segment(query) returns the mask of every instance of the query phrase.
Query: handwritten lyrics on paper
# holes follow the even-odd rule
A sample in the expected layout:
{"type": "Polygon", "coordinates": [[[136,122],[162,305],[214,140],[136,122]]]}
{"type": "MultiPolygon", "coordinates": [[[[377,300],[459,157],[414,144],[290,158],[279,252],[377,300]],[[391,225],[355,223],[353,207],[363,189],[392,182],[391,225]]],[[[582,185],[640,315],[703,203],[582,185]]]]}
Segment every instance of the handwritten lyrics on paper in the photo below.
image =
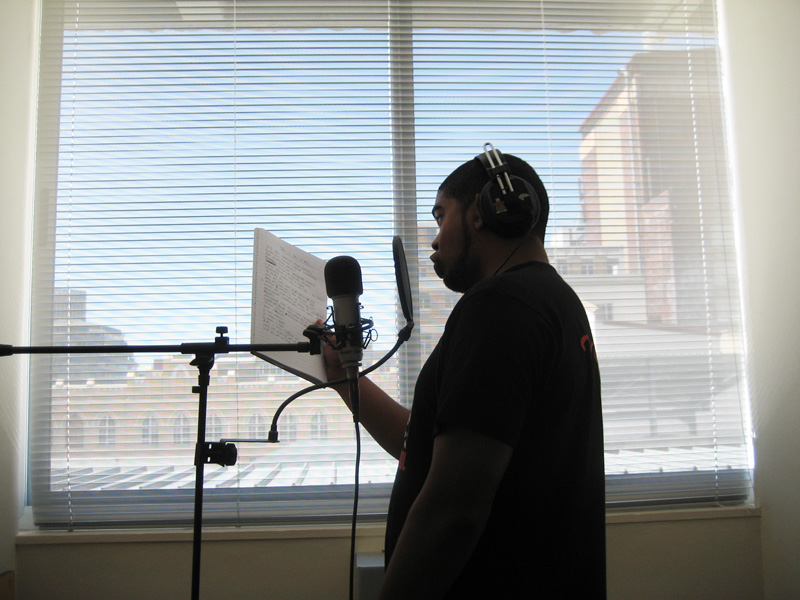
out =
{"type": "MultiPolygon", "coordinates": [[[[303,331],[318,319],[326,319],[327,298],[324,283],[324,260],[286,242],[271,233],[259,228],[255,230],[254,241],[253,292],[252,308],[251,343],[259,344],[304,342],[303,331]]],[[[313,381],[324,378],[324,365],[320,355],[285,352],[257,352],[256,355],[294,373],[313,381]]]]}

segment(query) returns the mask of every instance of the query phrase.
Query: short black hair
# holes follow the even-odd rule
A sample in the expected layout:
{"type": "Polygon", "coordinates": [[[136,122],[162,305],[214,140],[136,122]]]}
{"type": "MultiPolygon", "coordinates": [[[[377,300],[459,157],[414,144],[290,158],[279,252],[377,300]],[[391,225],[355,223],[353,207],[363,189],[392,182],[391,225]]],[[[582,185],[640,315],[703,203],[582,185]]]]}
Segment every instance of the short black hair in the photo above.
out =
{"type": "MultiPolygon", "coordinates": [[[[476,158],[461,165],[448,176],[439,187],[439,192],[458,201],[464,214],[483,188],[490,180],[490,176],[480,161],[476,158]]],[[[503,154],[512,175],[523,179],[530,183],[536,192],[540,205],[540,212],[538,220],[533,229],[533,234],[544,241],[549,212],[549,201],[546,189],[535,170],[525,161],[513,155],[503,154]]]]}

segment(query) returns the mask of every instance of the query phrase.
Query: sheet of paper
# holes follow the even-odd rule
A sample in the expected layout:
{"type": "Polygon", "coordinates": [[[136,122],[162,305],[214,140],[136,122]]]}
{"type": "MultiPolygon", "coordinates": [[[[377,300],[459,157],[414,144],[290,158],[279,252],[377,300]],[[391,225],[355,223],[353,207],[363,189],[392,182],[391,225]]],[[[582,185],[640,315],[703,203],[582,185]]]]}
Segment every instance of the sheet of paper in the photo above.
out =
{"type": "MultiPolygon", "coordinates": [[[[308,341],[302,332],[318,319],[326,320],[327,298],[324,280],[324,260],[294,246],[263,229],[256,227],[254,234],[253,285],[252,295],[251,344],[296,343],[308,341]]],[[[321,354],[290,352],[252,352],[257,356],[314,383],[319,383],[326,380],[323,358],[321,354]]]]}

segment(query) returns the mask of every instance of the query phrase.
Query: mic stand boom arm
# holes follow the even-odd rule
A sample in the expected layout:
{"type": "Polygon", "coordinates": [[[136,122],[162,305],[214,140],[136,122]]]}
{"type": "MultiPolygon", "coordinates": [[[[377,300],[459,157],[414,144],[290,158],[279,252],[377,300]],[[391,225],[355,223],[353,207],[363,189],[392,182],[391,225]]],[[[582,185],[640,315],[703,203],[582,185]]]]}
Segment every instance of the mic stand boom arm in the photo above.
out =
{"type": "Polygon", "coordinates": [[[307,328],[303,333],[311,341],[285,344],[230,344],[227,336],[228,328],[221,326],[216,328],[217,337],[211,343],[185,343],[178,345],[79,345],[57,346],[15,346],[0,344],[0,357],[18,354],[72,354],[76,353],[93,354],[170,353],[177,353],[196,356],[190,364],[198,369],[198,385],[192,387],[192,392],[199,395],[197,439],[195,451],[195,465],[196,469],[193,528],[192,583],[191,600],[199,600],[199,593],[204,469],[205,464],[232,465],[236,464],[237,452],[235,445],[229,442],[205,442],[208,391],[211,370],[217,354],[226,354],[232,352],[261,352],[295,351],[301,353],[319,354],[321,350],[320,331],[313,327],[307,328]]]}

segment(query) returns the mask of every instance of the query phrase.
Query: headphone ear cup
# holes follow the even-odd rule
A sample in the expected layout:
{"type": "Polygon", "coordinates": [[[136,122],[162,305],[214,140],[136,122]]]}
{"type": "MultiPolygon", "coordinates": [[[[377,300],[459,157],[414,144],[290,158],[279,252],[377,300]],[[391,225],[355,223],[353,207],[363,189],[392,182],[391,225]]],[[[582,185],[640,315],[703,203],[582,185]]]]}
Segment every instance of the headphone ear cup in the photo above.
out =
{"type": "Polygon", "coordinates": [[[524,179],[511,175],[510,178],[514,191],[505,193],[501,190],[494,177],[482,188],[478,201],[478,207],[479,213],[489,229],[504,237],[518,237],[525,234],[531,230],[538,220],[540,212],[540,206],[537,194],[532,186],[524,179]]]}

